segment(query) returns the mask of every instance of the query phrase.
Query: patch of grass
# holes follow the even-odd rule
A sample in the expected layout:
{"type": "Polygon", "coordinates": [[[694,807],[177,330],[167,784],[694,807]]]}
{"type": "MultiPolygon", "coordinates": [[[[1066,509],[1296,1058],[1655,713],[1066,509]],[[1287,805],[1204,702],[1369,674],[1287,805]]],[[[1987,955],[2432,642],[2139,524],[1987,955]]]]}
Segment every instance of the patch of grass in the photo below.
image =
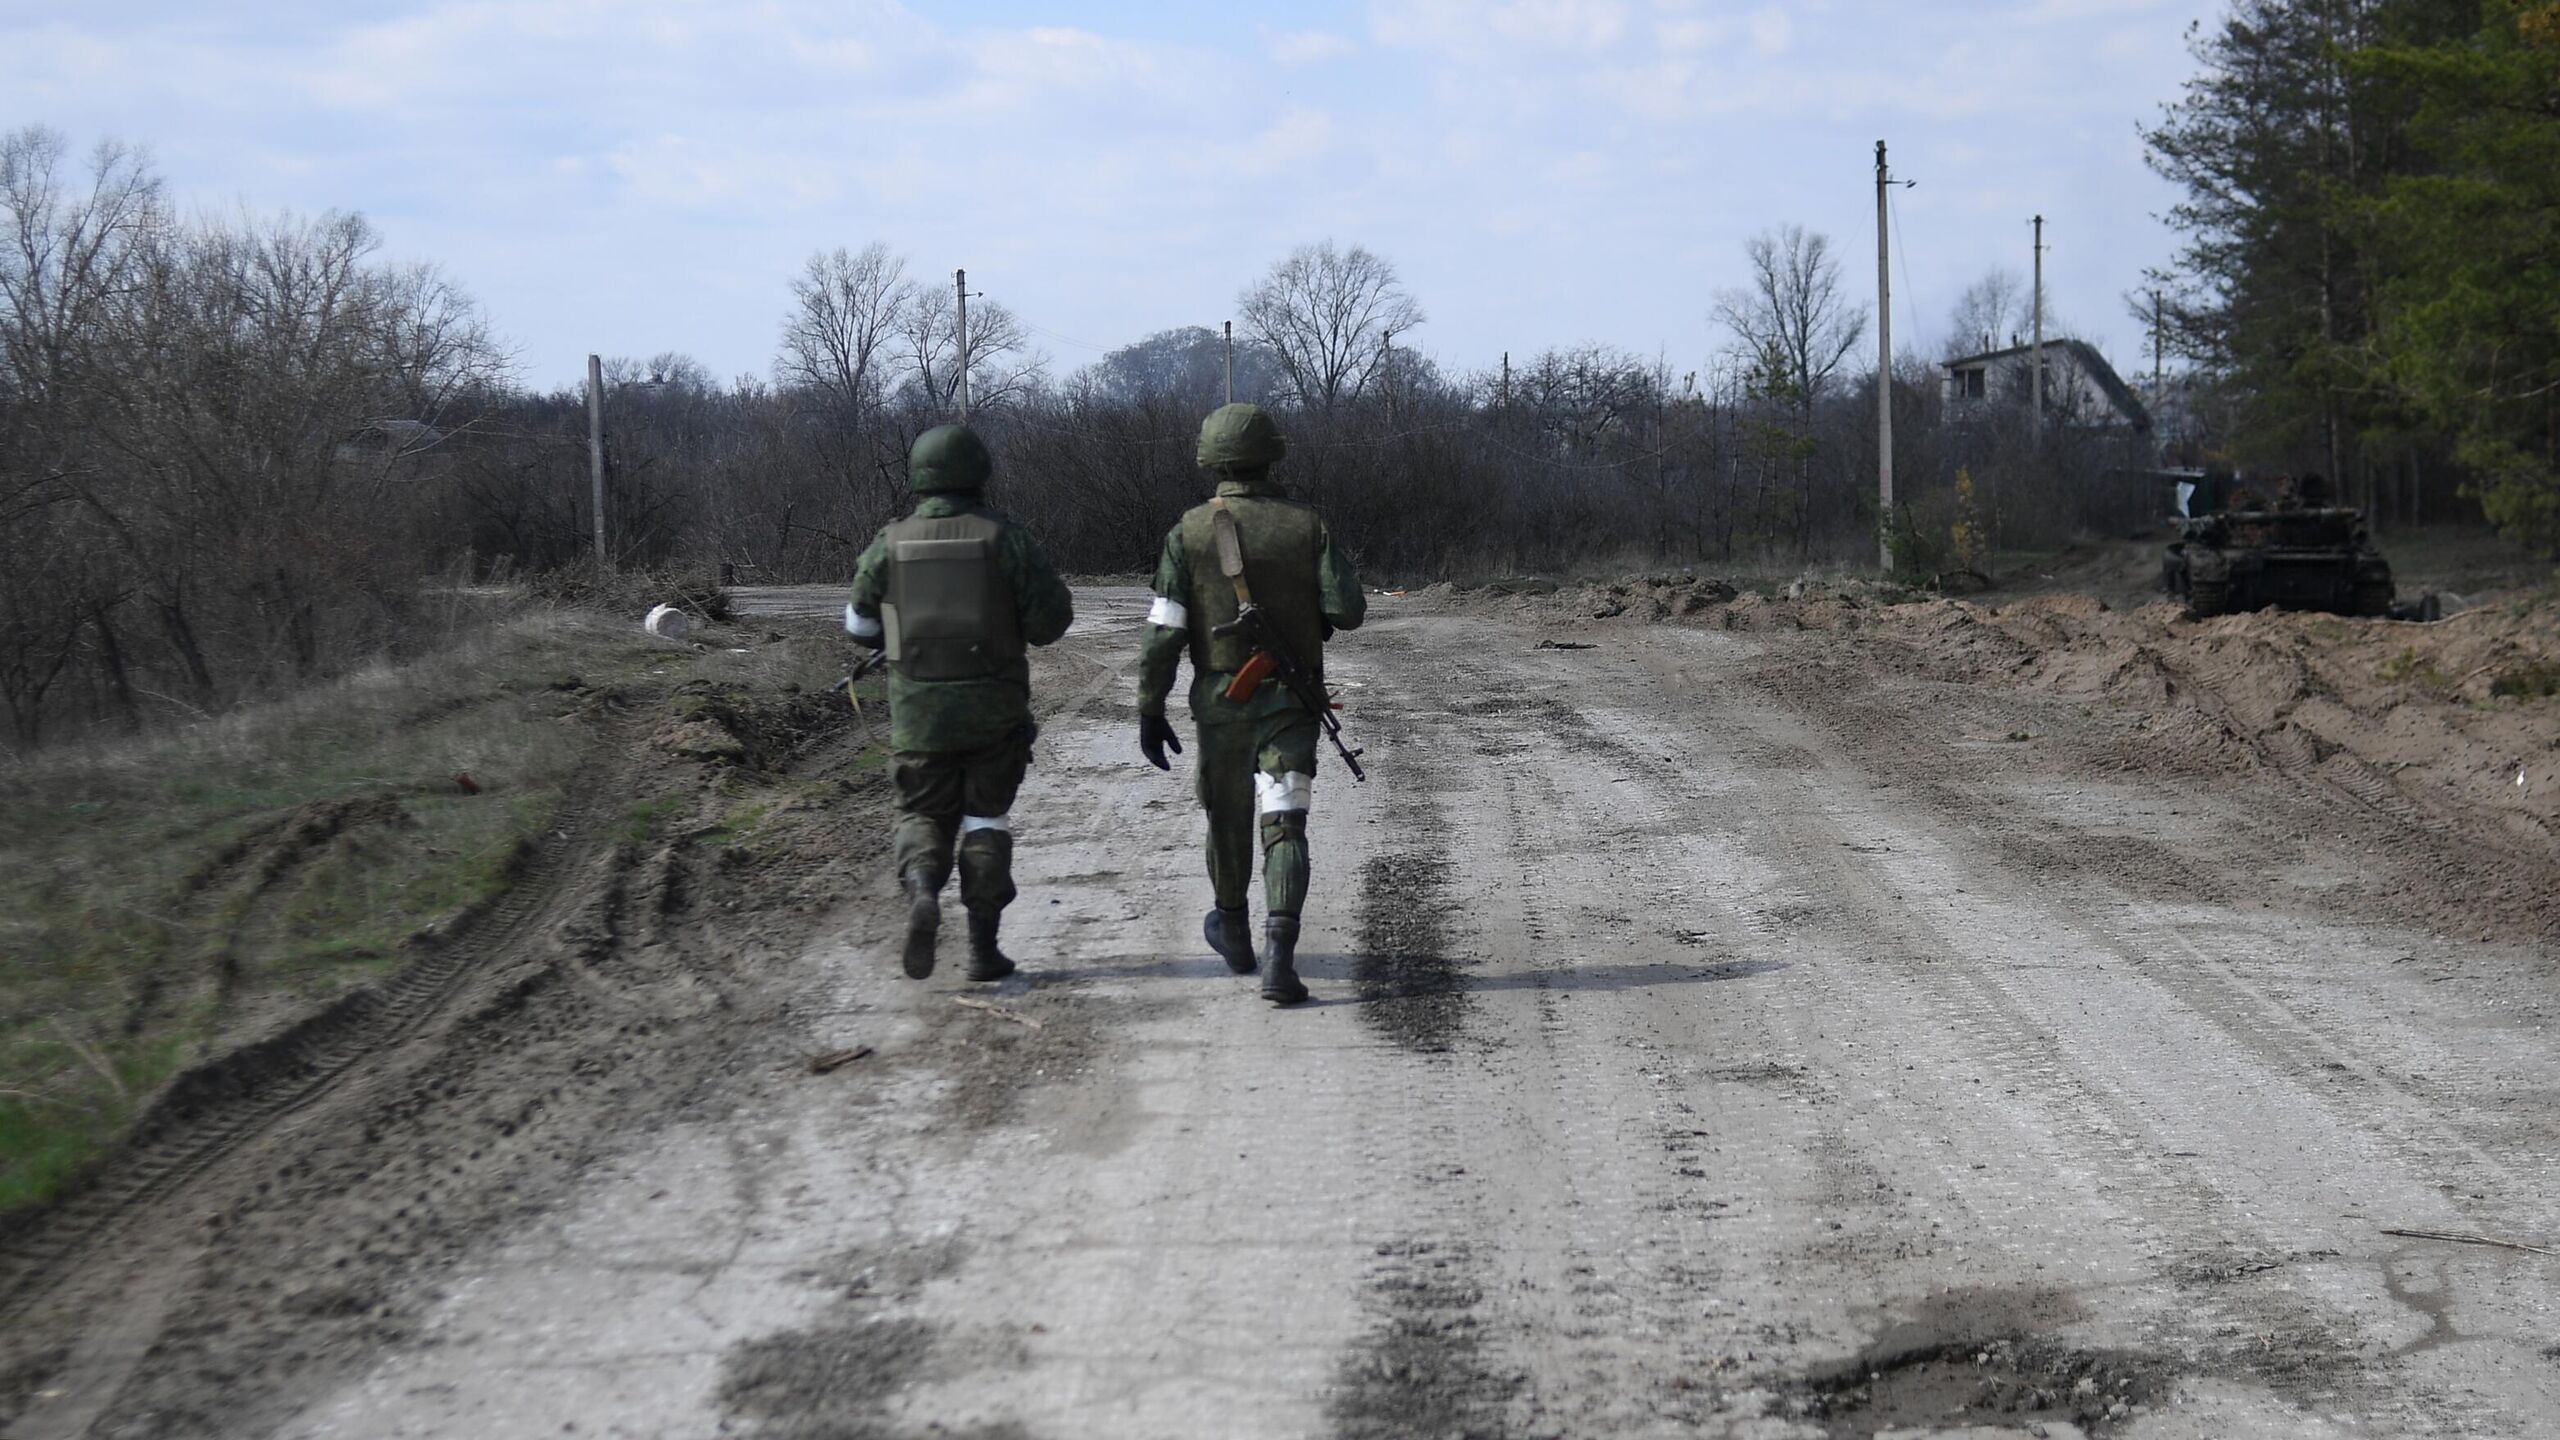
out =
{"type": "Polygon", "coordinates": [[[2421,657],[2413,646],[2404,648],[2381,665],[2376,672],[2377,679],[2389,684],[2406,684],[2438,698],[2450,696],[2456,688],[2453,680],[2443,672],[2432,657],[2421,657]]]}
{"type": "Polygon", "coordinates": [[[2544,660],[2521,665],[2498,676],[2491,683],[2490,692],[2493,696],[2530,700],[2548,699],[2560,696],[2560,661],[2544,660]]]}
{"type": "Polygon", "coordinates": [[[180,1069],[394,965],[410,933],[498,890],[518,840],[548,825],[592,738],[580,706],[591,693],[551,688],[564,651],[592,673],[616,673],[639,663],[598,622],[545,613],[407,668],[379,668],[169,735],[47,751],[0,773],[0,1212],[45,1199],[129,1124],[162,1083],[180,1069]],[[467,772],[481,793],[469,795],[454,777],[467,772]]]}
{"type": "MultiPolygon", "coordinates": [[[[608,720],[656,705],[693,681],[760,695],[814,691],[842,672],[842,653],[815,628],[789,643],[677,647],[644,635],[631,617],[537,610],[410,666],[384,666],[170,735],[49,751],[0,772],[0,1213],[49,1198],[131,1123],[173,1073],[291,1021],[313,1005],[396,968],[417,931],[498,895],[511,881],[521,845],[551,828],[608,720]]],[[[632,805],[619,819],[624,838],[645,840],[683,819],[672,800],[632,805]]],[[[758,804],[742,802],[730,824],[751,828],[767,818],[758,804]]]]}
{"type": "Polygon", "coordinates": [[[614,836],[619,842],[632,845],[644,845],[657,837],[661,822],[668,816],[678,812],[682,804],[678,797],[667,795],[636,801],[626,808],[614,836]]]}
{"type": "Polygon", "coordinates": [[[717,845],[751,838],[774,809],[777,802],[767,799],[733,808],[710,828],[693,837],[699,843],[717,845]]]}

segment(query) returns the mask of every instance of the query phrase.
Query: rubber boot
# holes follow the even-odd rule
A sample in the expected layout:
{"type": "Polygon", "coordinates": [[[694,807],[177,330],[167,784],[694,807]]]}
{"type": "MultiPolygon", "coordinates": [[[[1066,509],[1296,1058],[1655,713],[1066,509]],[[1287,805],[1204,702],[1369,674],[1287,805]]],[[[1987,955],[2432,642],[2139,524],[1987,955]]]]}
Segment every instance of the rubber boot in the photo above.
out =
{"type": "Polygon", "coordinates": [[[1222,957],[1232,972],[1243,975],[1255,973],[1257,963],[1252,944],[1248,914],[1242,907],[1231,910],[1216,907],[1205,914],[1203,924],[1204,938],[1213,951],[1222,957]]]}
{"type": "Polygon", "coordinates": [[[908,978],[920,980],[931,976],[936,964],[935,950],[940,918],[938,889],[925,869],[913,867],[902,874],[902,887],[908,903],[908,921],[903,953],[903,969],[908,978]]]}
{"type": "Polygon", "coordinates": [[[997,947],[1001,911],[973,906],[968,912],[969,956],[964,974],[968,981],[984,983],[999,981],[1014,973],[1017,965],[997,947]]]}
{"type": "Polygon", "coordinates": [[[1261,997],[1277,1005],[1293,1005],[1309,998],[1309,991],[1296,975],[1294,964],[1294,948],[1299,934],[1300,922],[1296,917],[1272,916],[1265,919],[1265,952],[1267,965],[1261,987],[1261,997]]]}

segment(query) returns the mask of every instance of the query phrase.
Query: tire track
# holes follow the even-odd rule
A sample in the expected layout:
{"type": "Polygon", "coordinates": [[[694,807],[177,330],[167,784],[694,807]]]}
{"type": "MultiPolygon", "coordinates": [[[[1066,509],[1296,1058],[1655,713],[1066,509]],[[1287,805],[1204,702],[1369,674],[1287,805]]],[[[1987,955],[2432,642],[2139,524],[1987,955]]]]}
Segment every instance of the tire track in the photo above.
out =
{"type": "Polygon", "coordinates": [[[78,1261],[127,1220],[167,1197],[282,1120],[326,1095],[362,1061],[413,1032],[462,987],[530,935],[540,935],[574,910],[578,887],[569,883],[598,851],[611,800],[626,790],[633,725],[611,722],[596,742],[598,757],[568,788],[548,835],[518,851],[509,888],[383,982],[358,988],[281,1033],[193,1068],[176,1078],[96,1174],[62,1202],[19,1219],[0,1240],[0,1321],[21,1316],[78,1261]]]}

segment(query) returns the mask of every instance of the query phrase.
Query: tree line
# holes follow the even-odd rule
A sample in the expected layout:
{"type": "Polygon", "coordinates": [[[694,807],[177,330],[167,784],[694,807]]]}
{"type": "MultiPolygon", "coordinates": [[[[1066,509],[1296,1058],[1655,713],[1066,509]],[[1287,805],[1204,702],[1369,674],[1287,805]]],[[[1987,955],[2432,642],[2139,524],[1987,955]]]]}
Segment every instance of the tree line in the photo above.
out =
{"type": "MultiPolygon", "coordinates": [[[[962,385],[1000,460],[995,500],[1032,524],[1071,572],[1143,571],[1168,524],[1202,489],[1191,455],[1200,417],[1232,394],[1283,411],[1290,485],[1323,508],[1370,575],[1398,583],[1515,569],[1867,563],[1884,528],[1909,579],[1991,569],[1993,549],[2157,523],[2154,437],[2103,417],[1956,403],[1931,359],[1905,353],[1881,376],[1830,238],[1781,224],[1746,246],[1742,284],[1718,294],[1694,362],[1586,342],[1452,371],[1413,344],[1428,315],[1385,256],[1328,241],[1296,247],[1239,290],[1233,351],[1206,325],[1157,333],[1063,371],[1003,303],[973,296],[964,355],[955,295],[882,244],[820,250],[779,290],[769,371],[724,382],[679,351],[606,362],[606,543],[613,563],[780,582],[840,580],[877,526],[905,509],[907,444],[954,413],[962,385]],[[1895,409],[1896,514],[1877,513],[1874,409],[1883,383],[1895,409]]],[[[514,375],[474,304],[434,268],[387,263],[362,218],[182,218],[138,154],[111,144],[78,158],[55,133],[30,127],[0,145],[0,697],[20,748],[63,730],[212,712],[416,641],[433,595],[494,577],[566,574],[589,562],[593,524],[584,387],[535,389],[514,375]]],[[[2192,359],[2208,445],[2256,461],[2375,477],[2403,454],[2475,475],[2498,515],[2524,530],[2550,510],[2551,316],[2528,205],[2560,168],[2532,165],[2553,127],[2543,83],[2553,7],[2454,6],[2447,0],[2239,0],[2223,27],[2197,35],[2200,74],[2148,133],[2155,164],[2187,186],[2178,271],[2157,278],[2175,348],[2192,359]]],[[[2023,285],[1997,270],[1964,293],[1950,327],[1989,350],[2024,323],[2023,285]]]]}

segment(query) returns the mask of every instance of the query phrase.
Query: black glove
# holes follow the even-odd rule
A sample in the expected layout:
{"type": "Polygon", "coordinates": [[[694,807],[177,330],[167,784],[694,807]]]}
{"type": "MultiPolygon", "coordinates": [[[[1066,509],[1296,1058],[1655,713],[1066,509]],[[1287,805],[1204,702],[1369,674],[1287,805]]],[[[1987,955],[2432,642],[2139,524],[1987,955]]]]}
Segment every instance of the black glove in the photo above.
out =
{"type": "Polygon", "coordinates": [[[1169,771],[1170,767],[1166,754],[1168,748],[1175,754],[1181,754],[1182,748],[1174,729],[1165,716],[1158,712],[1141,715],[1139,737],[1139,746],[1145,758],[1158,769],[1169,771]]]}

